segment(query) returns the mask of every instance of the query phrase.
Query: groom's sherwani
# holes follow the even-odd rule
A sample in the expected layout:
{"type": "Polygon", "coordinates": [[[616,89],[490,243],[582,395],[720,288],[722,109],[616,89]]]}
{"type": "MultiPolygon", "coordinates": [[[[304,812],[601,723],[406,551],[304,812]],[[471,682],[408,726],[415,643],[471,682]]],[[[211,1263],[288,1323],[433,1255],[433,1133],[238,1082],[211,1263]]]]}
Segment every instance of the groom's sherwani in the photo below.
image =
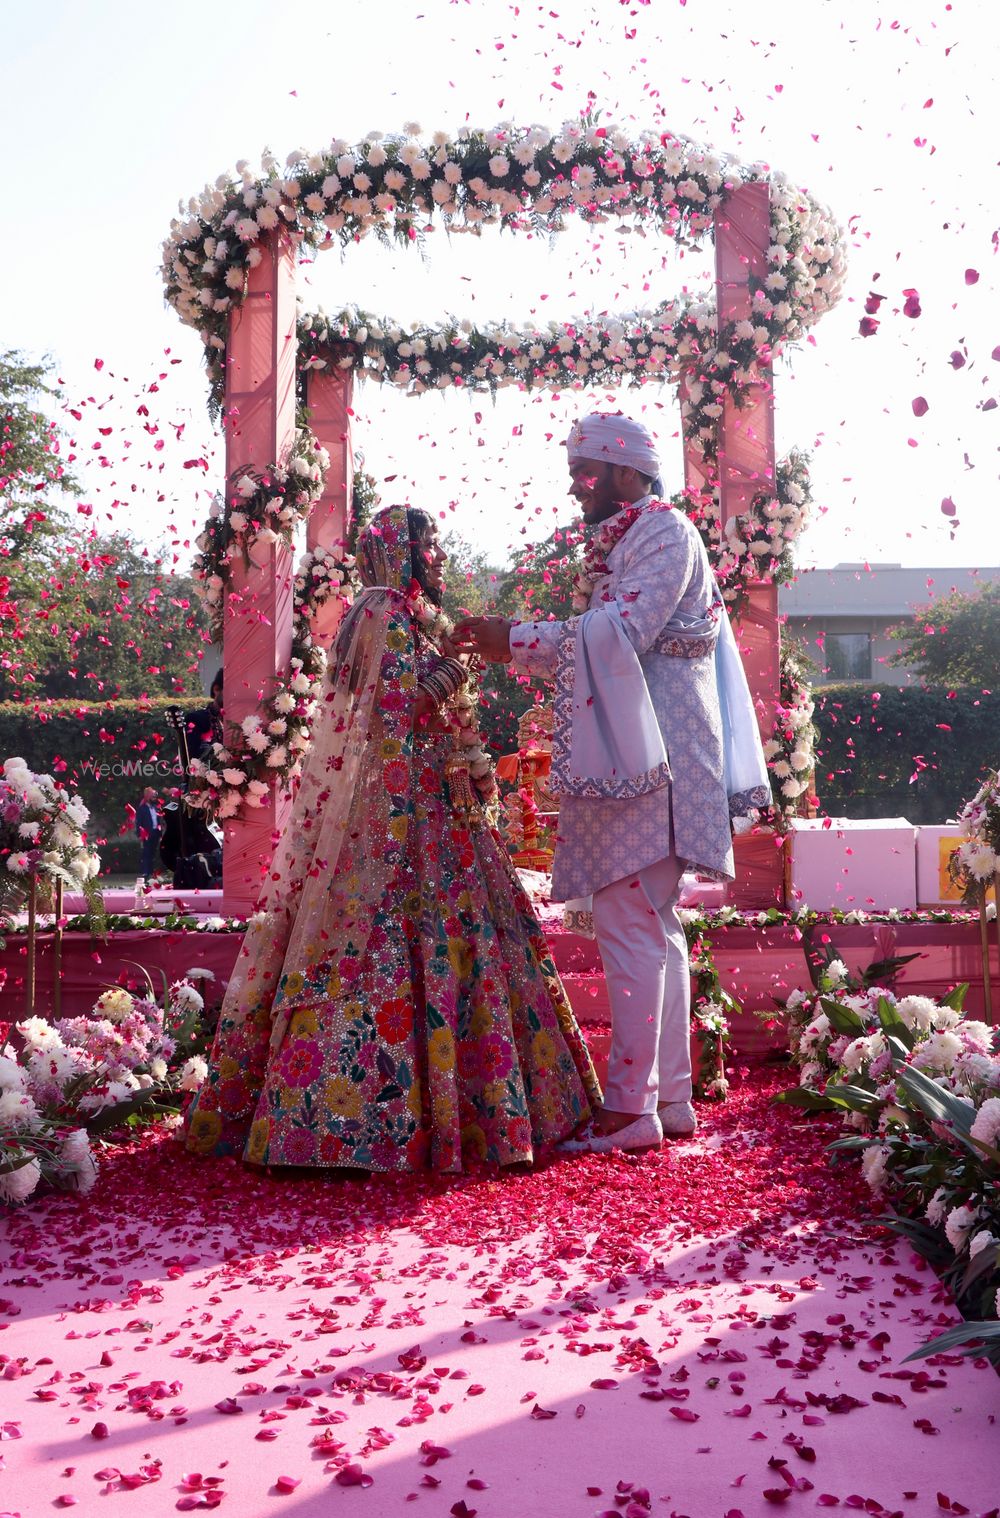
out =
{"type": "MultiPolygon", "coordinates": [[[[717,592],[701,537],[682,510],[662,509],[645,512],[612,547],[606,561],[610,573],[592,587],[591,611],[616,608],[622,625],[637,654],[668,759],[669,773],[650,789],[622,786],[618,795],[563,795],[561,802],[553,875],[553,896],[557,901],[587,896],[670,855],[686,866],[719,878],[733,877],[730,810],[724,774],[723,733],[715,666],[716,637],[709,616],[717,592]]],[[[578,618],[563,621],[514,624],[509,641],[514,662],[521,671],[554,680],[555,744],[573,715],[573,639],[578,618]]],[[[629,722],[628,709],[616,714],[623,725],[629,722]]]]}

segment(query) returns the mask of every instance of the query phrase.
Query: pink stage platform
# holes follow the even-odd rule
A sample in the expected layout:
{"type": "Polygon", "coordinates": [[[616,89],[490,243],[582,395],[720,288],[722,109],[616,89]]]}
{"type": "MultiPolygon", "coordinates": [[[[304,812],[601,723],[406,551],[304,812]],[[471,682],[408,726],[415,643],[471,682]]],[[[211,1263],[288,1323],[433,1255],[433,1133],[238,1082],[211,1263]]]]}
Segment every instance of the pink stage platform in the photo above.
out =
{"type": "MultiPolygon", "coordinates": [[[[187,932],[163,929],[116,930],[106,941],[93,940],[88,933],[66,933],[63,944],[62,1009],[66,1015],[89,1010],[100,991],[123,976],[137,977],[141,965],[159,986],[161,974],[173,980],[190,968],[208,969],[224,984],[231,972],[240,941],[240,932],[187,932]]],[[[919,956],[899,971],[898,987],[938,997],[958,982],[969,981],[968,1008],[979,1015],[984,1007],[978,925],[972,920],[956,923],[836,924],[823,929],[850,969],[861,969],[877,959],[912,953],[919,956]]],[[[794,924],[766,927],[744,922],[714,929],[710,937],[723,985],[744,1005],[744,1016],[735,1022],[735,1042],[742,1055],[752,1055],[772,1046],[768,1034],[754,1012],[772,1010],[793,988],[809,986],[801,932],[794,924]]],[[[595,941],[562,930],[560,909],[540,907],[539,911],[558,966],[580,1021],[607,1023],[610,1009],[595,941]]],[[[0,956],[0,971],[7,974],[0,991],[0,1022],[12,1021],[24,1014],[25,943],[12,934],[0,956]]],[[[39,947],[37,978],[40,1007],[51,1004],[53,977],[52,940],[43,937],[39,947]]],[[[185,905],[204,907],[205,903],[184,897],[185,905]]]]}

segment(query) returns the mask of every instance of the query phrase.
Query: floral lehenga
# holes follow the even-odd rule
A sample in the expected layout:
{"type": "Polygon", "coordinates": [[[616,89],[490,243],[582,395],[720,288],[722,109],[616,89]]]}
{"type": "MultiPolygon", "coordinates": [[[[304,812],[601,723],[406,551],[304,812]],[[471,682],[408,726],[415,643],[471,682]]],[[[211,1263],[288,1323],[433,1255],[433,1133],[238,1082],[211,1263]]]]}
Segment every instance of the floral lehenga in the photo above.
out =
{"type": "Polygon", "coordinates": [[[414,731],[414,702],[422,681],[444,662],[414,611],[406,510],[395,507],[377,514],[358,545],[362,590],[341,627],[313,734],[313,745],[260,913],[251,920],[224,1003],[206,1082],[188,1113],[186,1143],[196,1154],[239,1154],[259,1165],[359,1167],[370,1171],[459,1170],[470,1156],[502,1165],[533,1160],[538,1148],[567,1137],[600,1099],[593,1068],[529,900],[497,834],[476,799],[453,734],[438,724],[414,731]]]}

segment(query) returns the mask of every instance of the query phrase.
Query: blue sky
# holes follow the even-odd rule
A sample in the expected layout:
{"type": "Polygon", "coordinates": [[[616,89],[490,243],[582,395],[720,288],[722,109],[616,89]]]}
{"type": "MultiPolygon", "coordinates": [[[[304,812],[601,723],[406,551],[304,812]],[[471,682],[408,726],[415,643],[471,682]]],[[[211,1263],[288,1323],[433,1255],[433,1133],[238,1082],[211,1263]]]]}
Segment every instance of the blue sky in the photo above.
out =
{"type": "MultiPolygon", "coordinates": [[[[851,267],[846,298],[777,374],[778,447],[811,447],[818,514],[801,545],[802,564],[886,560],[929,565],[996,563],[996,515],[1000,377],[1000,313],[996,269],[998,109],[986,6],[916,0],[895,12],[871,0],[749,5],[720,0],[641,0],[509,5],[498,0],[337,0],[136,6],[112,0],[18,8],[5,19],[6,82],[0,113],[7,144],[7,233],[0,248],[3,344],[53,356],[61,379],[91,520],[123,526],[149,543],[170,542],[183,563],[223,467],[207,415],[199,342],[163,305],[158,249],[178,200],[268,144],[279,156],[419,120],[426,133],[507,119],[558,125],[593,97],[609,117],[637,129],[654,125],[781,168],[830,205],[850,230],[851,267]],[[878,335],[862,340],[856,330],[869,290],[885,294],[878,335]],[[902,316],[903,290],[920,290],[922,316],[902,316]]],[[[497,405],[456,395],[410,400],[372,388],[359,390],[357,438],[387,500],[408,497],[443,513],[447,523],[494,554],[567,518],[563,459],[555,441],[593,400],[645,415],[660,435],[679,481],[674,392],[650,388],[559,402],[505,392],[497,405]]],[[[345,258],[327,253],[302,275],[308,300],[333,309],[352,300],[395,316],[558,316],[647,304],[707,278],[708,260],[608,226],[600,240],[579,231],[547,245],[518,238],[430,238],[427,260],[365,244],[345,258]]]]}

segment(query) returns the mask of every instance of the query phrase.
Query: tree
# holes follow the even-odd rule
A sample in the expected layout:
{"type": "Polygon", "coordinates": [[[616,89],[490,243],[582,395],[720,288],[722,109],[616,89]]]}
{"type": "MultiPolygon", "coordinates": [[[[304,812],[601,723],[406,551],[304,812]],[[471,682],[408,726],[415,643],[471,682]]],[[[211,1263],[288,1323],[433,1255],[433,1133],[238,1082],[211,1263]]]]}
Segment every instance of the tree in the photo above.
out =
{"type": "Polygon", "coordinates": [[[0,700],[44,700],[57,697],[106,698],[199,691],[198,649],[207,639],[207,626],[190,579],[164,573],[160,559],[135,545],[121,532],[99,535],[91,528],[78,527],[62,505],[62,498],[80,493],[67,465],[59,429],[38,407],[42,397],[53,394],[46,364],[30,364],[17,352],[0,356],[0,500],[3,514],[0,529],[0,700]]]}
{"type": "Polygon", "coordinates": [[[992,582],[971,593],[955,592],[916,610],[913,620],[890,630],[890,635],[898,640],[900,647],[889,659],[890,666],[913,666],[926,684],[996,688],[1000,666],[1000,582],[992,582]]]}

